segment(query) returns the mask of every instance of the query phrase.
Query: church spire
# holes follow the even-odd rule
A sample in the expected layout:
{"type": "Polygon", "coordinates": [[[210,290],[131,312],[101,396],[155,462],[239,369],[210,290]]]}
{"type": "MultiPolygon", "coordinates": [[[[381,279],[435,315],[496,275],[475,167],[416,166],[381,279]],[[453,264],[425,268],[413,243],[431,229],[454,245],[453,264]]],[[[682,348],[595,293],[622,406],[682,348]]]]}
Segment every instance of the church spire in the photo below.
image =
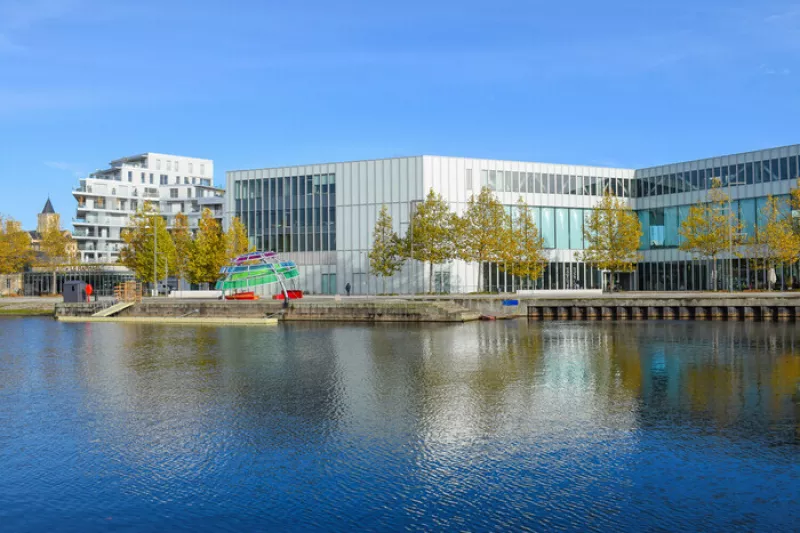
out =
{"type": "Polygon", "coordinates": [[[55,212],[49,196],[44,207],[41,213],[44,214],[55,214],[55,212]]]}

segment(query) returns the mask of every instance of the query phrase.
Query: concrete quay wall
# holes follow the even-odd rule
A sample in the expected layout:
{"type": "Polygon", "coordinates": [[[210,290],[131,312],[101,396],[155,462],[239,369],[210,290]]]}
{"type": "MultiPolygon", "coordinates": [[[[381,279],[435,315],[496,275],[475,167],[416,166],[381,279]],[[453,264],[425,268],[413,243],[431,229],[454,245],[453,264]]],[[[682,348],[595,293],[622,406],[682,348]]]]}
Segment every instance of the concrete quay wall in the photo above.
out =
{"type": "MultiPolygon", "coordinates": [[[[479,314],[460,307],[437,302],[385,300],[371,301],[363,300],[341,301],[328,300],[316,301],[294,301],[286,308],[279,302],[269,300],[232,302],[228,301],[170,300],[146,300],[120,312],[117,316],[122,317],[178,318],[195,317],[241,319],[276,317],[283,321],[335,321],[358,322],[461,322],[479,319],[479,314]]],[[[55,316],[90,316],[102,308],[91,304],[57,304],[55,316]]]]}
{"type": "Polygon", "coordinates": [[[630,296],[622,296],[582,299],[554,298],[542,298],[524,302],[528,317],[535,320],[724,320],[791,321],[800,320],[800,295],[791,294],[781,295],[771,295],[767,294],[755,296],[730,294],[723,295],[697,295],[678,297],[668,295],[630,296]]]}
{"type": "MultiPolygon", "coordinates": [[[[740,320],[785,321],[800,320],[800,293],[717,294],[711,293],[626,293],[595,296],[558,294],[551,297],[502,295],[460,295],[370,298],[357,297],[340,299],[316,297],[291,302],[286,309],[279,300],[244,301],[149,299],[121,312],[119,316],[144,317],[174,317],[251,318],[277,317],[285,321],[405,322],[462,322],[476,319],[483,315],[499,317],[527,317],[534,320],[740,320]]],[[[56,316],[89,316],[108,304],[102,302],[97,304],[56,304],[56,316]]]]}

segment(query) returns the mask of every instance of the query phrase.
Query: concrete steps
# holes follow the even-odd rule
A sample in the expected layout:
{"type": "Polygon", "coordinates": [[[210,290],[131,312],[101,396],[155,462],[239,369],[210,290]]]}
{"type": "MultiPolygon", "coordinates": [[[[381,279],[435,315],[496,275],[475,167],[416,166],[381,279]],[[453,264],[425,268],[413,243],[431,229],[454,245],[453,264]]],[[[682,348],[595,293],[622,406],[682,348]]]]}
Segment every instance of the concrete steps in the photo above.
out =
{"type": "Polygon", "coordinates": [[[136,302],[120,302],[102,310],[97,312],[92,315],[94,317],[111,317],[128,308],[134,305],[136,302]]]}

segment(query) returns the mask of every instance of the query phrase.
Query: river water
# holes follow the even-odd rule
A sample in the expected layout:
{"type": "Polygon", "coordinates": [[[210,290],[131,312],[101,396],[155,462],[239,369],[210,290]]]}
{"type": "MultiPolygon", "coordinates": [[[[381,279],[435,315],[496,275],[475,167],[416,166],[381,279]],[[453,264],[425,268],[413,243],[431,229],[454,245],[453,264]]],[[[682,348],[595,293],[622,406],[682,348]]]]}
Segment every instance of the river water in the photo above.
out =
{"type": "Polygon", "coordinates": [[[656,322],[644,323],[527,323],[523,321],[440,326],[283,325],[272,328],[58,323],[47,318],[0,319],[0,531],[350,531],[354,530],[663,531],[797,531],[800,518],[800,335],[793,324],[656,322]]]}

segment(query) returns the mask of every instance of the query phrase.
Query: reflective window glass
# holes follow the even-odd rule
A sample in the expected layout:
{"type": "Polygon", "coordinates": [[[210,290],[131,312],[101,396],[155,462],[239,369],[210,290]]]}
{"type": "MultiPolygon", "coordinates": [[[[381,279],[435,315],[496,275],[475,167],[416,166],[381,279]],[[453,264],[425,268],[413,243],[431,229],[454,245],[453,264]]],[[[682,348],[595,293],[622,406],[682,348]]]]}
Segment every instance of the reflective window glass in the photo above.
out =
{"type": "Polygon", "coordinates": [[[569,249],[569,223],[568,208],[556,208],[556,233],[555,248],[569,249]]]}
{"type": "Polygon", "coordinates": [[[641,249],[645,250],[650,249],[649,211],[645,210],[637,212],[640,222],[642,233],[640,244],[641,249]]]}
{"type": "Polygon", "coordinates": [[[542,225],[541,223],[542,236],[544,241],[544,247],[550,249],[555,248],[555,223],[554,216],[555,218],[554,208],[544,207],[541,210],[542,225]]]}
{"type": "Polygon", "coordinates": [[[583,249],[583,209],[569,209],[569,249],[583,249]]]}
{"type": "Polygon", "coordinates": [[[650,243],[650,248],[660,248],[664,246],[664,233],[665,229],[664,224],[664,209],[653,209],[649,211],[649,221],[650,243]]]}

